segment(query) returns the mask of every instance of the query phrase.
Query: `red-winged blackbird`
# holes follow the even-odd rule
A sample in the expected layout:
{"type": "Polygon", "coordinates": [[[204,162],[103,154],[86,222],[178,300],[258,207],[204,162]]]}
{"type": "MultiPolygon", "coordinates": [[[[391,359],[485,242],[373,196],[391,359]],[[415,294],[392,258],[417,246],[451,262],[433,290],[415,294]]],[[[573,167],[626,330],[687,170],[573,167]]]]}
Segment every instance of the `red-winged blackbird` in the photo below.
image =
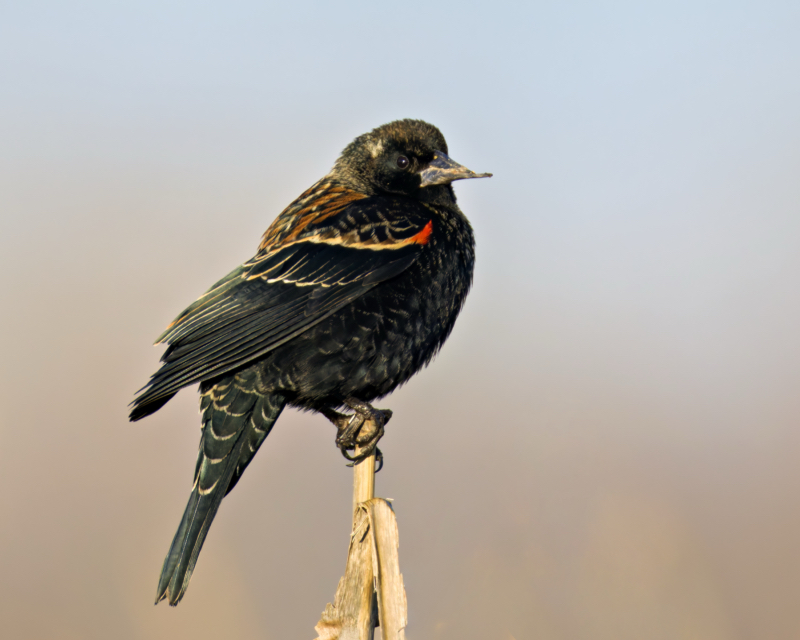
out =
{"type": "Polygon", "coordinates": [[[130,419],[136,421],[158,410],[183,387],[200,381],[202,436],[191,496],[163,567],[156,598],[176,605],[184,594],[208,529],[224,496],[232,490],[286,405],[321,412],[339,427],[337,443],[347,458],[359,460],[374,449],[389,414],[367,404],[389,393],[430,362],[449,335],[471,285],[474,261],[474,238],[471,226],[456,204],[451,181],[491,174],[476,174],[448,158],[445,138],[436,127],[418,120],[400,120],[377,128],[348,144],[330,172],[286,208],[265,232],[256,256],[226,276],[176,318],[156,342],[168,344],[161,366],[133,403],[130,419]],[[379,431],[364,439],[358,432],[368,417],[375,421],[379,431]],[[352,418],[335,412],[345,405],[354,411],[352,418]],[[347,452],[366,442],[359,457],[347,452]]]}

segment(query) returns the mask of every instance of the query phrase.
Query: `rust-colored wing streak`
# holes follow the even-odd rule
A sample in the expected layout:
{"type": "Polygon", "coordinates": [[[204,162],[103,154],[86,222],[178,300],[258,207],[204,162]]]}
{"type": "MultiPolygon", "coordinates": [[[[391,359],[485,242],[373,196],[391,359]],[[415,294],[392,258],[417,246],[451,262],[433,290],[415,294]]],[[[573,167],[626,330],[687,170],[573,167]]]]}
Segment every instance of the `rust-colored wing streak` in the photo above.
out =
{"type": "Polygon", "coordinates": [[[305,192],[279,215],[266,231],[259,246],[259,251],[266,251],[273,247],[297,239],[310,225],[317,225],[329,218],[339,213],[346,207],[352,203],[367,197],[363,194],[333,182],[323,179],[305,192]]]}

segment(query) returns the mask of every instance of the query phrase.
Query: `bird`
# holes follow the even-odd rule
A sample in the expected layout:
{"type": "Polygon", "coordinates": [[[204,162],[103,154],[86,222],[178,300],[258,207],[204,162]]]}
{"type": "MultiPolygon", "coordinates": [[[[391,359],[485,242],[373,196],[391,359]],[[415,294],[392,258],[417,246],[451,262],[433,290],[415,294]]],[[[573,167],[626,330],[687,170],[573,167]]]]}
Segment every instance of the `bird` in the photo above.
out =
{"type": "Polygon", "coordinates": [[[444,135],[434,126],[421,120],[405,119],[387,123],[355,138],[343,151],[330,171],[283,210],[264,233],[255,256],[222,278],[178,316],[155,342],[167,345],[159,368],[131,402],[130,421],[137,421],[157,411],[184,387],[199,383],[202,432],[190,498],[163,565],[157,589],[156,604],[165,599],[174,607],[183,598],[210,526],[224,497],[231,492],[286,406],[322,414],[337,426],[336,445],[353,464],[374,453],[391,411],[375,409],[370,403],[388,394],[430,363],[450,334],[472,284],[475,259],[474,231],[456,201],[452,181],[492,176],[473,172],[450,158],[444,135]]]}

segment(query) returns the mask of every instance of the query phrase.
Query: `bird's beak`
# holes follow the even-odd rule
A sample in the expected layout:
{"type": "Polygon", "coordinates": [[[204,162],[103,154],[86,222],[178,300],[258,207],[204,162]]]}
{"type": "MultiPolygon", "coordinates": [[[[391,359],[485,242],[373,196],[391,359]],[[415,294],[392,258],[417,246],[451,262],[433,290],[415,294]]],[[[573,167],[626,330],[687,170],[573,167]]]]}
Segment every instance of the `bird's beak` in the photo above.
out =
{"type": "Polygon", "coordinates": [[[491,177],[492,173],[484,173],[478,174],[457,163],[440,151],[436,151],[434,158],[421,173],[421,187],[444,184],[448,184],[455,180],[486,177],[491,177]]]}

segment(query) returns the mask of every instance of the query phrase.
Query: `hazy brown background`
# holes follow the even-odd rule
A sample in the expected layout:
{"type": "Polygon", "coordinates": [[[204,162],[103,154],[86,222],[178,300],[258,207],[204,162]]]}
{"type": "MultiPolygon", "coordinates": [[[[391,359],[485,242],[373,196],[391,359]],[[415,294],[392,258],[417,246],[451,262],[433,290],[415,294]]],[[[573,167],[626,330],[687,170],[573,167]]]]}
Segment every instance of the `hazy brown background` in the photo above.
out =
{"type": "Polygon", "coordinates": [[[0,2],[0,349],[0,636],[13,639],[308,638],[344,567],[352,474],[333,445],[333,428],[321,418],[288,411],[218,515],[185,600],[177,609],[152,605],[158,573],[190,490],[199,427],[195,390],[186,390],[157,415],[135,426],[126,422],[126,404],[155,368],[161,351],[148,346],[168,322],[211,283],[254,252],[260,235],[281,208],[323,174],[351,137],[397,116],[426,118],[443,128],[455,159],[495,178],[457,185],[460,202],[477,229],[478,261],[475,288],[452,338],[433,366],[382,403],[396,412],[382,446],[388,460],[377,491],[396,500],[410,613],[409,638],[505,640],[788,639],[800,638],[800,331],[800,4],[794,2],[420,3],[178,3],[0,2]]]}

